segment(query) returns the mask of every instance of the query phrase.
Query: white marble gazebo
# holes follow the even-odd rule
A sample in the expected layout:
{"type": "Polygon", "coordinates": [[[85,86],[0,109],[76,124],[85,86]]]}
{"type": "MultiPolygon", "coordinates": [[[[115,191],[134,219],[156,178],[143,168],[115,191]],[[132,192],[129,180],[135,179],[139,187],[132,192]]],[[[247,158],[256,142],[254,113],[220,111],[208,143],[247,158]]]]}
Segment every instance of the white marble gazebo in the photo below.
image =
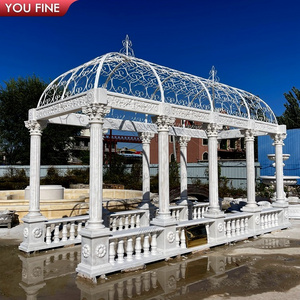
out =
{"type": "Polygon", "coordinates": [[[139,260],[139,238],[135,235],[132,242],[128,236],[142,233],[144,262],[148,262],[152,256],[160,253],[156,260],[184,252],[184,226],[197,222],[183,217],[185,223],[171,215],[169,201],[169,135],[174,135],[179,138],[181,154],[181,207],[187,206],[186,151],[190,137],[208,138],[209,182],[209,206],[205,214],[199,219],[209,225],[210,244],[224,243],[224,236],[229,232],[230,237],[243,233],[243,220],[231,222],[229,226],[225,214],[220,210],[218,191],[218,164],[217,149],[219,140],[233,138],[244,137],[246,145],[247,175],[247,204],[242,211],[252,235],[257,234],[258,226],[265,222],[255,200],[254,136],[269,134],[274,140],[276,159],[276,191],[277,201],[273,206],[278,212],[266,220],[270,220],[260,228],[267,228],[267,223],[282,228],[287,227],[286,212],[287,205],[284,199],[282,161],[282,147],[286,132],[285,125],[278,125],[274,113],[262,99],[248,92],[217,82],[213,68],[209,80],[178,71],[134,57],[128,46],[128,39],[125,53],[109,53],[96,58],[57,77],[45,90],[38,103],[37,107],[29,110],[29,116],[26,126],[30,131],[31,141],[30,185],[30,205],[28,214],[23,219],[25,225],[24,240],[19,249],[28,252],[40,249],[47,239],[50,246],[51,242],[45,226],[46,218],[40,214],[40,158],[42,131],[47,123],[68,124],[90,128],[90,206],[88,223],[80,232],[82,244],[82,259],[77,269],[79,274],[91,278],[124,268],[123,263],[133,266],[134,254],[139,260]],[[133,233],[140,226],[132,226],[122,242],[122,235],[112,236],[112,231],[103,223],[102,208],[102,200],[103,130],[107,128],[138,132],[143,142],[143,187],[144,197],[140,210],[150,211],[149,143],[154,134],[158,134],[159,176],[159,206],[155,217],[149,222],[149,215],[143,232],[133,233]],[[175,120],[186,120],[203,123],[202,129],[193,129],[175,125],[175,120]],[[126,117],[121,119],[115,116],[121,113],[126,117]],[[174,250],[179,244],[181,248],[180,252],[174,250]],[[145,256],[150,248],[151,256],[145,256]],[[139,114],[139,121],[134,117],[139,114]]]}

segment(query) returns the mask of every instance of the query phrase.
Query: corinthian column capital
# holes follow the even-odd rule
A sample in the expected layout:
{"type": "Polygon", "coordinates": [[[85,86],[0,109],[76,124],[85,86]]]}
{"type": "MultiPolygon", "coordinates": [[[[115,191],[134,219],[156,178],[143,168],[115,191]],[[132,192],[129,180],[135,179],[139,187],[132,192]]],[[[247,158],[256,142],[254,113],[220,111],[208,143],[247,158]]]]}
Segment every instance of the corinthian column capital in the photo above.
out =
{"type": "Polygon", "coordinates": [[[207,127],[206,131],[207,137],[217,137],[218,135],[217,128],[218,130],[218,125],[215,123],[211,123],[207,125],[207,127]]]}
{"type": "Polygon", "coordinates": [[[93,103],[90,104],[82,108],[82,112],[87,115],[88,115],[90,123],[104,123],[104,119],[105,115],[109,113],[110,109],[111,108],[106,106],[108,105],[93,103]]]}
{"type": "Polygon", "coordinates": [[[241,132],[244,134],[245,139],[246,143],[248,141],[254,141],[255,137],[253,130],[249,129],[247,129],[241,132]]]}
{"type": "Polygon", "coordinates": [[[283,147],[284,143],[283,141],[286,137],[286,133],[277,133],[279,134],[275,134],[271,135],[271,137],[274,141],[273,146],[278,145],[282,145],[283,147]]]}
{"type": "Polygon", "coordinates": [[[143,132],[141,133],[140,134],[140,139],[141,139],[143,144],[148,144],[150,143],[152,138],[154,137],[154,133],[152,132],[143,132]]]}
{"type": "Polygon", "coordinates": [[[180,147],[187,147],[188,142],[191,140],[191,137],[187,136],[180,136],[179,141],[180,147]]]}
{"type": "Polygon", "coordinates": [[[156,126],[157,124],[157,130],[160,131],[169,131],[170,127],[174,124],[175,120],[175,118],[174,117],[170,117],[165,115],[162,115],[157,117],[156,126]]]}
{"type": "Polygon", "coordinates": [[[32,135],[42,135],[42,131],[46,126],[46,122],[39,122],[35,120],[30,120],[23,122],[25,123],[25,127],[29,130],[31,136],[32,135]]]}

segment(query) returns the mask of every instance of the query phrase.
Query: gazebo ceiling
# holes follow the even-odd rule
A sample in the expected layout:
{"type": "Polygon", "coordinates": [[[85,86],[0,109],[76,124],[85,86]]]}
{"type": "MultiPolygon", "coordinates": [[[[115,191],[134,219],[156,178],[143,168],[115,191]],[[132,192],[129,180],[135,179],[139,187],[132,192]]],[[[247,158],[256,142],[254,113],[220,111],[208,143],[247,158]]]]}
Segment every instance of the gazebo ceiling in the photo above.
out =
{"type": "Polygon", "coordinates": [[[202,111],[216,112],[237,117],[270,123],[277,124],[275,115],[268,105],[260,98],[246,91],[229,86],[210,79],[203,78],[151,63],[144,60],[140,59],[120,53],[109,53],[96,58],[61,75],[51,82],[42,95],[36,109],[40,109],[54,105],[85,94],[90,90],[97,88],[105,88],[109,93],[125,95],[130,97],[139,98],[143,101],[151,101],[166,103],[177,106],[194,109],[202,111]]]}

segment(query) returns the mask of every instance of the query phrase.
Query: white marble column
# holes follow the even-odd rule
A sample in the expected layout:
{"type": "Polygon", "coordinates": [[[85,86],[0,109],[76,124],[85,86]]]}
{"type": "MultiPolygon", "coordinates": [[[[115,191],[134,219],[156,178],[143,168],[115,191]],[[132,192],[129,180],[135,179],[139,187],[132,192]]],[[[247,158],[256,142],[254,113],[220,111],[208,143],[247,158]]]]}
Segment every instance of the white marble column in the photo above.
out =
{"type": "Polygon", "coordinates": [[[180,150],[180,171],[181,183],[181,187],[180,192],[181,190],[181,195],[180,204],[187,204],[188,197],[188,193],[187,188],[188,188],[187,179],[187,147],[188,143],[191,139],[191,137],[186,136],[182,136],[179,138],[180,150]]]}
{"type": "Polygon", "coordinates": [[[89,185],[90,189],[89,212],[89,219],[87,229],[97,229],[104,228],[102,214],[103,188],[103,130],[104,116],[109,112],[109,108],[105,105],[101,104],[91,104],[83,108],[83,113],[89,116],[90,130],[90,180],[89,185]]]}
{"type": "Polygon", "coordinates": [[[169,208],[169,131],[170,127],[174,124],[175,119],[164,115],[159,117],[158,115],[156,125],[157,123],[158,139],[158,150],[159,172],[159,211],[156,219],[163,223],[167,222],[172,219],[169,208]]]}
{"type": "Polygon", "coordinates": [[[30,133],[30,190],[29,209],[29,213],[24,217],[29,218],[35,218],[41,216],[40,209],[40,170],[41,152],[41,148],[42,124],[35,120],[30,120],[25,122],[25,126],[29,129],[30,133]]]}
{"type": "Polygon", "coordinates": [[[254,143],[255,137],[253,131],[249,129],[248,129],[243,132],[243,133],[245,137],[246,151],[246,157],[247,179],[247,205],[241,209],[244,211],[253,212],[261,210],[261,208],[257,205],[256,201],[255,188],[255,164],[254,147],[254,143]]]}
{"type": "Polygon", "coordinates": [[[283,165],[284,167],[283,160],[283,148],[284,144],[283,140],[287,137],[285,133],[280,133],[282,134],[276,134],[272,136],[272,137],[274,141],[273,145],[275,146],[275,158],[276,178],[276,204],[286,204],[285,193],[284,193],[283,172],[283,165]]]}
{"type": "Polygon", "coordinates": [[[141,208],[149,209],[150,201],[150,149],[150,144],[151,140],[154,136],[154,133],[150,132],[143,132],[139,135],[142,141],[143,149],[142,155],[143,171],[143,198],[140,207],[141,208]]]}
{"type": "Polygon", "coordinates": [[[217,124],[213,123],[207,125],[207,130],[206,130],[208,141],[208,152],[209,174],[209,206],[208,210],[207,215],[211,217],[218,217],[223,215],[220,209],[219,201],[218,186],[218,143],[217,139],[218,135],[217,128],[217,124]]]}

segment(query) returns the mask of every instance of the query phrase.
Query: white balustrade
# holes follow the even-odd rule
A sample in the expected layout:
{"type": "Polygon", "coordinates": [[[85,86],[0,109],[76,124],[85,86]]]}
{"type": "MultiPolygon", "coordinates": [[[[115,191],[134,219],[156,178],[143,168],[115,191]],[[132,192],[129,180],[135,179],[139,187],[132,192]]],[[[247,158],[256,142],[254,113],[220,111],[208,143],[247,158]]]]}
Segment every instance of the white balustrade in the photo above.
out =
{"type": "Polygon", "coordinates": [[[72,244],[77,244],[81,242],[81,237],[79,232],[88,220],[88,216],[77,216],[79,217],[62,218],[58,219],[48,220],[45,224],[45,245],[41,247],[42,250],[49,249],[56,247],[72,244]]]}
{"type": "Polygon", "coordinates": [[[236,237],[243,235],[247,235],[249,231],[248,227],[249,219],[251,215],[247,214],[248,215],[242,214],[237,214],[233,216],[226,217],[224,221],[224,235],[231,240],[235,238],[236,237]]]}
{"type": "Polygon", "coordinates": [[[194,204],[192,208],[192,215],[194,220],[196,219],[200,219],[204,218],[204,214],[208,211],[209,203],[196,203],[198,204],[194,204]]]}
{"type": "Polygon", "coordinates": [[[171,214],[171,215],[176,221],[180,221],[180,216],[181,212],[186,208],[183,206],[179,206],[175,205],[177,206],[171,206],[169,207],[171,214]]]}
{"type": "Polygon", "coordinates": [[[110,230],[113,232],[142,227],[144,226],[148,226],[148,220],[145,220],[145,211],[143,210],[132,210],[130,211],[118,212],[110,214],[110,230]]]}
{"type": "Polygon", "coordinates": [[[269,212],[262,212],[260,218],[260,226],[263,230],[278,226],[278,224],[279,212],[275,211],[276,212],[273,211],[269,212]]]}

